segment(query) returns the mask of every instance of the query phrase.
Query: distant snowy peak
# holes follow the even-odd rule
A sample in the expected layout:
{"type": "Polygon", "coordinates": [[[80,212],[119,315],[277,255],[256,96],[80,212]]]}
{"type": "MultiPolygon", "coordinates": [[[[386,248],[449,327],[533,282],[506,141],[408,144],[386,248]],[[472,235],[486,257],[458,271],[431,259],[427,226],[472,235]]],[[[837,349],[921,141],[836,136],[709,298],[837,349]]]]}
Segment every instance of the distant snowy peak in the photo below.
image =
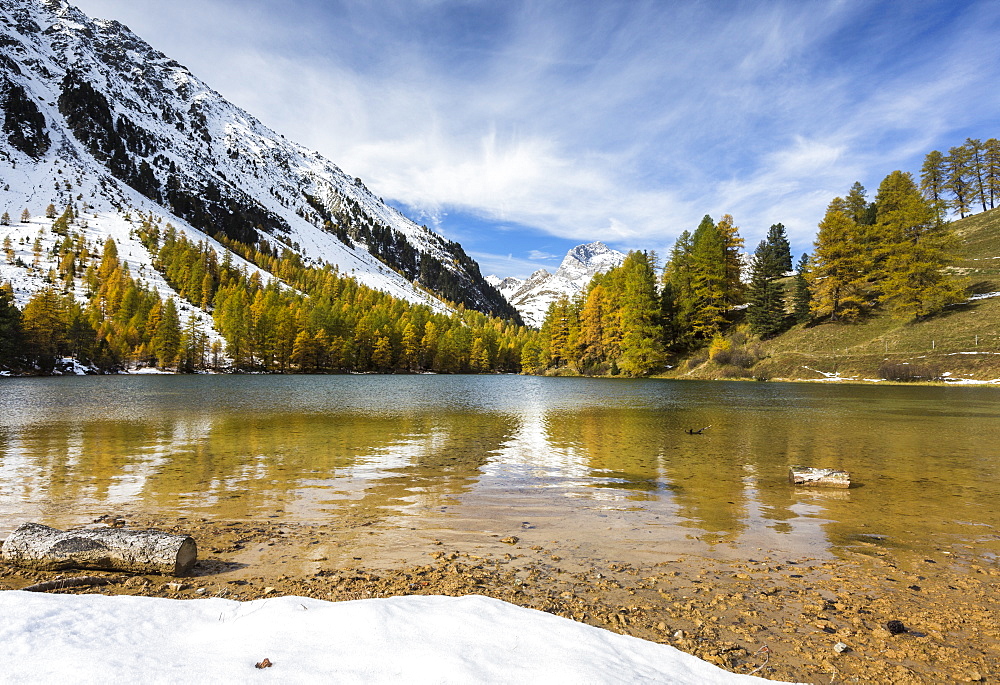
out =
{"type": "Polygon", "coordinates": [[[550,304],[563,296],[571,298],[584,291],[594,276],[619,266],[624,262],[626,255],[600,242],[594,242],[572,248],[566,255],[557,271],[553,275],[543,268],[535,272],[526,279],[506,278],[497,285],[499,291],[520,313],[525,323],[540,328],[550,304]]]}
{"type": "Polygon", "coordinates": [[[575,282],[581,279],[587,279],[581,286],[585,287],[595,274],[605,272],[622,264],[626,256],[622,253],[612,249],[600,241],[573,247],[567,254],[555,274],[555,278],[562,278],[575,282]]]}

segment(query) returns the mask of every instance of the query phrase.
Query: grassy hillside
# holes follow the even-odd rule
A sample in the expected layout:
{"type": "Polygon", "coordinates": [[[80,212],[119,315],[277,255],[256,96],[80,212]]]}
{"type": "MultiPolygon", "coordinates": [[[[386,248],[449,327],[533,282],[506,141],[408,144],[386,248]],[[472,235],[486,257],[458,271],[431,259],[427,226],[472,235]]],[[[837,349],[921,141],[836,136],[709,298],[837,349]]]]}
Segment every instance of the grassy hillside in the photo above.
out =
{"type": "MultiPolygon", "coordinates": [[[[836,374],[844,378],[873,379],[888,375],[904,380],[910,375],[919,380],[931,377],[968,378],[980,380],[1000,379],[1000,296],[970,300],[926,321],[909,323],[881,314],[859,324],[829,323],[807,327],[797,326],[772,340],[749,344],[746,349],[750,358],[760,359],[753,365],[746,362],[739,369],[706,360],[704,353],[689,360],[682,360],[670,376],[707,378],[730,377],[821,379],[827,374],[836,374]]],[[[953,223],[961,243],[953,269],[965,278],[971,295],[1000,292],[1000,212],[999,208],[953,223]]]]}

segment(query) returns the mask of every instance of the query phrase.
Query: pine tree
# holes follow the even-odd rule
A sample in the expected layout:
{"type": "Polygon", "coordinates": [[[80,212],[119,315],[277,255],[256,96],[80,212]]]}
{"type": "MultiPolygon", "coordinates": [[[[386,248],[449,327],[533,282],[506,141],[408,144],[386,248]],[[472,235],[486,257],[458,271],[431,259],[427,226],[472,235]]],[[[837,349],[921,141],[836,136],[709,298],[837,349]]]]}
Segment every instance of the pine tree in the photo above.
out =
{"type": "Polygon", "coordinates": [[[867,191],[861,183],[856,181],[852,186],[848,194],[844,199],[846,214],[859,226],[870,226],[874,224],[876,219],[876,208],[875,203],[867,201],[867,191]]]}
{"type": "Polygon", "coordinates": [[[886,261],[881,300],[895,314],[904,318],[917,318],[931,315],[962,299],[962,290],[957,281],[943,272],[955,240],[949,225],[940,221],[933,207],[919,192],[909,173],[895,171],[884,179],[880,187],[876,203],[878,207],[878,227],[886,237],[890,247],[886,261]]]}
{"type": "Polygon", "coordinates": [[[580,341],[582,348],[582,356],[581,365],[586,373],[587,368],[595,367],[606,360],[604,344],[604,322],[606,315],[606,290],[597,277],[590,284],[585,302],[580,314],[580,324],[581,328],[580,341]]]}
{"type": "Polygon", "coordinates": [[[295,338],[291,360],[298,368],[301,373],[310,373],[315,372],[317,365],[317,359],[318,355],[315,347],[313,335],[308,331],[304,329],[299,331],[295,338]]]}
{"type": "Polygon", "coordinates": [[[545,366],[543,355],[543,351],[536,338],[532,338],[523,346],[521,354],[521,372],[527,374],[539,374],[544,372],[545,366]]]}
{"type": "Polygon", "coordinates": [[[753,332],[763,338],[768,338],[777,334],[784,326],[785,313],[784,290],[779,280],[786,271],[786,259],[790,262],[790,255],[786,258],[788,246],[782,226],[780,231],[769,232],[767,239],[761,241],[755,251],[751,266],[750,284],[748,290],[747,322],[753,332]]]}
{"type": "Polygon", "coordinates": [[[192,373],[206,367],[208,341],[206,335],[200,329],[197,317],[192,313],[188,317],[182,332],[180,340],[180,358],[178,366],[178,370],[185,373],[192,373]]]}
{"type": "Polygon", "coordinates": [[[984,159],[984,147],[981,141],[970,137],[966,139],[965,146],[969,160],[970,184],[972,195],[970,203],[980,202],[983,211],[987,211],[987,192],[985,180],[986,173],[984,159]]]}
{"type": "Polygon", "coordinates": [[[726,245],[710,216],[706,215],[695,232],[693,238],[691,258],[692,270],[692,302],[690,318],[690,327],[693,334],[697,337],[708,340],[721,333],[725,314],[728,308],[726,245]]]}
{"type": "Polygon", "coordinates": [[[31,219],[31,215],[28,209],[25,208],[21,213],[20,222],[23,223],[29,223],[31,219]]]}
{"type": "Polygon", "coordinates": [[[731,215],[725,214],[715,227],[722,239],[725,268],[725,299],[728,305],[735,306],[743,303],[742,262],[742,249],[744,245],[744,240],[739,234],[739,229],[735,224],[734,219],[731,215]]]}
{"type": "Polygon", "coordinates": [[[994,138],[990,138],[984,142],[983,160],[985,187],[985,195],[988,199],[990,209],[995,208],[1000,200],[1000,140],[994,138]]]}
{"type": "Polygon", "coordinates": [[[22,324],[26,353],[33,358],[44,372],[50,372],[54,365],[56,359],[62,352],[66,344],[67,321],[65,315],[63,298],[52,288],[48,287],[36,292],[26,304],[22,313],[22,324]]]}
{"type": "Polygon", "coordinates": [[[658,319],[660,306],[655,290],[655,272],[650,254],[633,250],[619,268],[622,272],[624,288],[622,300],[621,315],[623,334],[620,359],[618,365],[622,372],[631,377],[645,376],[662,366],[665,359],[658,319]]]}
{"type": "Polygon", "coordinates": [[[392,368],[392,349],[391,344],[388,338],[376,331],[376,341],[373,349],[372,358],[372,363],[376,371],[384,374],[392,368]]]}
{"type": "Polygon", "coordinates": [[[848,214],[846,204],[842,198],[835,198],[829,205],[824,219],[820,222],[815,244],[815,249],[806,279],[812,295],[811,312],[814,317],[827,317],[831,320],[855,321],[869,311],[873,304],[872,286],[869,280],[871,265],[870,255],[866,251],[858,249],[861,232],[860,227],[848,214]]]}
{"type": "Polygon", "coordinates": [[[946,167],[944,155],[940,151],[934,150],[927,154],[921,170],[921,190],[926,198],[932,205],[942,221],[946,214],[947,204],[945,200],[946,167]]]}
{"type": "Polygon", "coordinates": [[[11,226],[11,218],[8,211],[4,211],[2,215],[0,215],[0,225],[5,226],[11,226]]]}
{"type": "Polygon", "coordinates": [[[766,241],[770,248],[776,271],[782,275],[791,271],[793,267],[790,245],[784,225],[779,223],[770,226],[766,239],[766,241]]]}
{"type": "Polygon", "coordinates": [[[471,370],[475,373],[487,373],[490,369],[490,361],[487,347],[482,338],[477,337],[473,342],[471,351],[470,364],[471,370]]]}
{"type": "Polygon", "coordinates": [[[0,284],[0,367],[8,367],[13,366],[17,358],[21,356],[22,350],[22,320],[21,313],[15,305],[13,289],[10,282],[0,284]]]}
{"type": "Polygon", "coordinates": [[[695,306],[694,283],[693,235],[685,229],[680,235],[672,248],[669,259],[664,268],[663,282],[664,286],[661,295],[661,315],[663,320],[665,341],[673,347],[681,347],[686,343],[690,330],[692,314],[695,306]]]}
{"type": "Polygon", "coordinates": [[[408,321],[403,331],[402,344],[402,355],[400,360],[400,364],[404,370],[411,371],[416,370],[419,363],[420,342],[418,333],[416,327],[412,321],[408,321]]]}
{"type": "Polygon", "coordinates": [[[793,316],[796,323],[806,323],[811,317],[811,302],[812,296],[808,286],[807,274],[809,266],[809,254],[803,253],[796,267],[796,272],[793,283],[792,304],[793,316]]]}
{"type": "Polygon", "coordinates": [[[974,199],[974,194],[971,179],[971,164],[969,150],[964,146],[957,146],[949,149],[949,153],[945,159],[945,179],[944,188],[952,197],[950,207],[959,212],[961,219],[971,212],[971,206],[974,199]]]}
{"type": "Polygon", "coordinates": [[[55,205],[51,203],[47,205],[45,212],[45,217],[49,219],[55,219],[57,215],[55,205]]]}
{"type": "Polygon", "coordinates": [[[168,298],[162,308],[160,320],[152,339],[152,345],[159,367],[164,368],[174,365],[180,351],[181,333],[177,310],[173,298],[168,298]]]}

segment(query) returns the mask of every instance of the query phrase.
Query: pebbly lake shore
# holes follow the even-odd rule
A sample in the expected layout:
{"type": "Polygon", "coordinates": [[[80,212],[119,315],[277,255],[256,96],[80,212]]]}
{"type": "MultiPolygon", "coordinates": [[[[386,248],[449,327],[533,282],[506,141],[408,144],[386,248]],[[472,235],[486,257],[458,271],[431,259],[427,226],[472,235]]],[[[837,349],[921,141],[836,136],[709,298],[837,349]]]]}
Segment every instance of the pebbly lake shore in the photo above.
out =
{"type": "Polygon", "coordinates": [[[762,551],[752,558],[736,559],[681,553],[654,559],[618,554],[619,558],[597,558],[573,543],[491,535],[436,538],[398,531],[398,544],[359,545],[365,522],[346,532],[344,525],[175,519],[137,515],[104,519],[131,528],[153,527],[194,536],[199,546],[199,560],[191,577],[137,576],[89,571],[39,572],[0,564],[0,589],[17,589],[60,577],[103,576],[109,585],[61,589],[55,592],[123,594],[189,599],[214,596],[243,600],[290,595],[337,601],[406,595],[484,595],[647,640],[669,644],[736,673],[750,673],[774,679],[813,682],[919,683],[992,681],[1000,675],[1000,618],[993,604],[1000,588],[1000,564],[962,547],[930,554],[883,548],[874,543],[832,558],[791,558],[762,551]],[[889,621],[901,621],[907,631],[894,635],[886,627],[889,621]]]}

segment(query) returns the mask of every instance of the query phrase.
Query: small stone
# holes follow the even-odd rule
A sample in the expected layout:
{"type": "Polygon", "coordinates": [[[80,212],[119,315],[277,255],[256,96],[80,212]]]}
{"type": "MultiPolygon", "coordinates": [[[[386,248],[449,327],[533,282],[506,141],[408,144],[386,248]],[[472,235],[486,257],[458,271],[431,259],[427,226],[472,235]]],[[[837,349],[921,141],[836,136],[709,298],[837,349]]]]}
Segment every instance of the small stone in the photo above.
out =
{"type": "Polygon", "coordinates": [[[177,582],[171,582],[166,584],[166,589],[172,591],[178,592],[189,588],[190,586],[186,584],[177,582]]]}
{"type": "Polygon", "coordinates": [[[500,542],[507,544],[513,545],[520,541],[518,537],[513,535],[500,539],[500,542]]]}
{"type": "Polygon", "coordinates": [[[134,576],[125,581],[124,586],[127,587],[142,587],[147,586],[151,583],[148,579],[142,576],[134,576]]]}
{"type": "Polygon", "coordinates": [[[897,620],[891,620],[886,623],[886,628],[891,635],[896,635],[909,631],[906,627],[901,621],[897,620]]]}
{"type": "Polygon", "coordinates": [[[196,589],[196,593],[199,594],[205,594],[206,592],[206,588],[202,587],[196,589]]]}
{"type": "Polygon", "coordinates": [[[846,644],[842,642],[838,642],[833,646],[833,650],[837,653],[843,653],[850,650],[850,647],[846,644]]]}
{"type": "Polygon", "coordinates": [[[685,631],[681,630],[678,630],[673,633],[673,637],[676,639],[683,639],[686,635],[685,631]]]}
{"type": "Polygon", "coordinates": [[[276,588],[272,587],[268,587],[264,588],[263,593],[264,595],[268,595],[273,593],[276,592],[276,588]]]}

